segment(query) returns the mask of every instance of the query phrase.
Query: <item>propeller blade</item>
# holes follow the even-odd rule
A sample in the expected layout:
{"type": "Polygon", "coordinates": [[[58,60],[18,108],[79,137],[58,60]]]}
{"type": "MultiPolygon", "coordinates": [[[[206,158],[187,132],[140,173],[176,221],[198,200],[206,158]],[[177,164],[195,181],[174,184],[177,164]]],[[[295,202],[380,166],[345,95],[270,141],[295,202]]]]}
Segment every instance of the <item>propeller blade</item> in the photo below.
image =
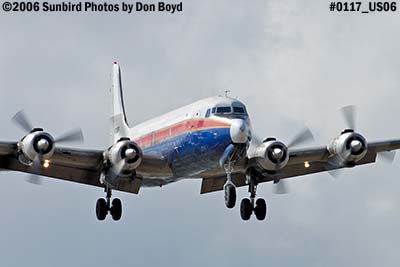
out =
{"type": "Polygon", "coordinates": [[[274,194],[287,194],[289,192],[287,184],[284,180],[280,180],[276,183],[274,183],[274,194]]]}
{"type": "Polygon", "coordinates": [[[392,163],[395,157],[396,153],[395,151],[387,151],[383,152],[380,152],[377,154],[381,160],[386,162],[387,163],[392,163]]]}
{"type": "Polygon", "coordinates": [[[27,132],[30,132],[33,128],[32,124],[29,121],[23,110],[21,110],[15,114],[12,118],[12,121],[18,126],[27,132]]]}
{"type": "Polygon", "coordinates": [[[348,106],[346,106],[342,108],[341,109],[342,114],[346,123],[347,127],[351,129],[355,129],[356,127],[356,121],[355,123],[356,117],[356,107],[352,105],[348,106]]]}
{"type": "Polygon", "coordinates": [[[337,157],[333,157],[329,159],[327,164],[325,167],[329,175],[330,175],[335,179],[339,178],[339,177],[341,174],[343,169],[340,168],[343,166],[343,162],[337,157]]]}
{"type": "Polygon", "coordinates": [[[313,141],[314,139],[314,137],[312,133],[309,128],[305,127],[287,144],[288,148],[290,148],[294,146],[296,146],[309,141],[313,141]]]}
{"type": "Polygon", "coordinates": [[[252,132],[251,140],[251,144],[258,145],[260,145],[262,143],[262,139],[257,135],[253,133],[252,132]]]}
{"type": "Polygon", "coordinates": [[[35,173],[39,173],[42,166],[42,157],[39,153],[39,155],[35,157],[35,158],[32,162],[30,167],[29,168],[32,173],[30,174],[26,177],[26,181],[32,184],[38,185],[42,185],[42,180],[40,176],[35,173]]]}
{"type": "Polygon", "coordinates": [[[40,176],[32,174],[31,174],[26,177],[26,181],[32,184],[37,185],[42,185],[42,178],[40,176]]]}
{"type": "Polygon", "coordinates": [[[78,142],[82,143],[84,139],[82,131],[80,128],[76,128],[78,129],[74,129],[62,135],[55,139],[56,144],[57,143],[74,142],[78,142]]]}
{"type": "Polygon", "coordinates": [[[330,170],[326,172],[335,179],[337,179],[341,176],[342,172],[342,169],[333,169],[335,170],[330,170]]]}

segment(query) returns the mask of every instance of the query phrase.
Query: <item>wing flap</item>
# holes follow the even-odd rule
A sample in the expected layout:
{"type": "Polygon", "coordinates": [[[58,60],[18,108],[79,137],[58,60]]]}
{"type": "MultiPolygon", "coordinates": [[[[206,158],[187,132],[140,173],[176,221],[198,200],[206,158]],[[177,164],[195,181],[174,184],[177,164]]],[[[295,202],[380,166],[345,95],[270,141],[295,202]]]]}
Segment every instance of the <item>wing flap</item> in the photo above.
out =
{"type": "Polygon", "coordinates": [[[8,155],[16,153],[17,149],[17,143],[15,142],[0,142],[0,156],[3,155],[8,155]]]}
{"type": "MultiPolygon", "coordinates": [[[[103,151],[99,150],[76,149],[61,147],[56,149],[54,154],[51,159],[49,167],[30,168],[30,167],[20,163],[17,157],[17,147],[16,142],[0,142],[0,170],[10,170],[40,175],[63,180],[100,187],[105,187],[99,181],[103,160],[103,151]]],[[[165,159],[159,157],[144,155],[141,166],[137,169],[138,178],[132,181],[121,179],[114,189],[117,190],[137,194],[142,184],[142,177],[153,177],[162,176],[172,172],[167,164],[165,159]]]]}
{"type": "Polygon", "coordinates": [[[387,140],[389,141],[374,142],[368,143],[368,150],[371,150],[375,152],[380,152],[396,150],[396,149],[400,149],[400,140],[387,140]]]}
{"type": "Polygon", "coordinates": [[[103,162],[103,151],[97,150],[76,149],[64,148],[56,148],[55,152],[51,159],[51,165],[64,166],[94,170],[100,169],[103,162]]]}
{"type": "MultiPolygon", "coordinates": [[[[277,179],[283,179],[312,174],[332,170],[338,169],[341,167],[336,167],[327,163],[327,158],[322,161],[313,161],[309,160],[310,164],[308,168],[305,167],[303,162],[290,165],[288,165],[279,172],[275,174],[262,173],[260,177],[257,178],[259,183],[269,182],[273,181],[277,179]]],[[[226,181],[226,176],[217,176],[219,177],[207,178],[202,179],[201,194],[217,191],[223,190],[223,186],[226,181]]],[[[237,187],[246,186],[246,178],[245,174],[241,173],[237,173],[232,175],[233,181],[237,187]]],[[[361,160],[357,162],[356,166],[361,165],[372,163],[376,161],[376,152],[371,151],[361,160]]]]}
{"type": "Polygon", "coordinates": [[[19,162],[16,158],[8,156],[0,156],[0,168],[5,169],[46,176],[60,179],[65,180],[97,186],[102,186],[99,182],[99,172],[95,170],[83,169],[55,164],[51,164],[48,168],[40,167],[42,168],[29,168],[29,166],[24,165],[19,162]]]}
{"type": "MultiPolygon", "coordinates": [[[[275,175],[265,176],[262,178],[262,182],[272,181],[276,179],[283,179],[317,173],[327,171],[338,169],[342,169],[344,167],[338,167],[327,163],[327,161],[309,161],[309,166],[307,169],[304,164],[305,163],[300,163],[286,166],[282,171],[275,175]]],[[[356,166],[372,163],[376,161],[376,152],[369,152],[364,158],[356,163],[356,166]]]]}
{"type": "MultiPolygon", "coordinates": [[[[201,194],[222,190],[224,185],[225,184],[227,179],[226,176],[220,176],[218,177],[210,178],[206,178],[202,179],[201,190],[201,194]]],[[[234,184],[238,187],[240,187],[246,185],[246,178],[245,174],[239,173],[232,175],[232,180],[234,184]]]]}
{"type": "MultiPolygon", "coordinates": [[[[52,164],[47,168],[37,168],[33,169],[28,166],[22,164],[15,158],[7,156],[0,156],[0,168],[3,169],[11,170],[35,174],[63,180],[94,186],[101,187],[105,187],[99,182],[100,171],[98,170],[82,169],[75,166],[66,166],[55,164],[57,163],[52,164]]],[[[120,180],[118,185],[113,189],[130,193],[138,194],[142,182],[142,178],[137,178],[132,181],[124,180],[120,180]]]]}

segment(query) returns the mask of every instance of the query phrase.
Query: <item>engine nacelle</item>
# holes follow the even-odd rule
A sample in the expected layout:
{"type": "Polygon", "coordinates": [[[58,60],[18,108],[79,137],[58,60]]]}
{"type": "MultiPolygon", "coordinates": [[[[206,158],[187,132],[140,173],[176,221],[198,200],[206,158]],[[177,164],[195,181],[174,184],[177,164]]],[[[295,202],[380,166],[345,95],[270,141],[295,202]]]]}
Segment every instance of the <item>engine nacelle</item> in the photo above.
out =
{"type": "Polygon", "coordinates": [[[258,165],[263,169],[269,171],[277,171],[285,167],[289,159],[289,155],[287,146],[283,142],[278,141],[274,138],[267,138],[264,142],[257,147],[254,154],[258,165]]]}
{"type": "Polygon", "coordinates": [[[54,138],[48,133],[39,128],[35,128],[20,141],[18,142],[18,146],[19,158],[20,162],[26,165],[29,165],[40,156],[40,160],[46,160],[50,159],[54,152],[54,138]]]}
{"type": "Polygon", "coordinates": [[[127,138],[122,138],[115,144],[107,150],[104,154],[105,159],[109,162],[110,166],[115,173],[121,176],[127,175],[131,175],[134,170],[139,166],[142,160],[142,151],[138,145],[134,142],[127,138]]]}
{"type": "Polygon", "coordinates": [[[368,144],[365,138],[360,134],[356,133],[352,130],[348,129],[343,131],[340,136],[334,139],[327,147],[329,152],[334,155],[338,156],[340,160],[346,163],[353,163],[358,161],[362,159],[366,154],[368,150],[368,144]]]}

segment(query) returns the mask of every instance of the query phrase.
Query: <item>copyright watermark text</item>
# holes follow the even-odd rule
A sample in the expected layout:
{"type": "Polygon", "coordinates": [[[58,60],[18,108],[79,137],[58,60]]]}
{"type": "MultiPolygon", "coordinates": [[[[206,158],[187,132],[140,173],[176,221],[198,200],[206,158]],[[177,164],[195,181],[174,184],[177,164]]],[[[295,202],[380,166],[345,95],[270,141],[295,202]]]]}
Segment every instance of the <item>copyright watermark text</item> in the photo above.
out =
{"type": "Polygon", "coordinates": [[[178,13],[183,11],[183,2],[175,3],[158,2],[154,3],[134,2],[122,2],[118,3],[98,2],[63,2],[59,3],[41,2],[12,2],[6,1],[2,3],[2,11],[7,12],[121,12],[130,14],[136,12],[164,12],[173,14],[178,13]]]}

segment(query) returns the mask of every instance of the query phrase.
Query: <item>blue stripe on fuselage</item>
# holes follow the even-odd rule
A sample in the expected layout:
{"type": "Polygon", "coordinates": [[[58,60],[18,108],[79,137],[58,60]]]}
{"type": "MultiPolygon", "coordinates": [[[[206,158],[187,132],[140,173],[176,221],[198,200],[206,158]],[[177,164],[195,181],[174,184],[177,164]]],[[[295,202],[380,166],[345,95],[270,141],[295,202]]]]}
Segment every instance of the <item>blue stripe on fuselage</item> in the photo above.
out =
{"type": "Polygon", "coordinates": [[[161,155],[166,158],[174,174],[178,177],[186,177],[195,176],[200,173],[209,169],[218,167],[219,163],[219,160],[225,149],[231,142],[229,128],[211,128],[183,134],[163,141],[143,149],[144,154],[157,155],[161,155]]]}

